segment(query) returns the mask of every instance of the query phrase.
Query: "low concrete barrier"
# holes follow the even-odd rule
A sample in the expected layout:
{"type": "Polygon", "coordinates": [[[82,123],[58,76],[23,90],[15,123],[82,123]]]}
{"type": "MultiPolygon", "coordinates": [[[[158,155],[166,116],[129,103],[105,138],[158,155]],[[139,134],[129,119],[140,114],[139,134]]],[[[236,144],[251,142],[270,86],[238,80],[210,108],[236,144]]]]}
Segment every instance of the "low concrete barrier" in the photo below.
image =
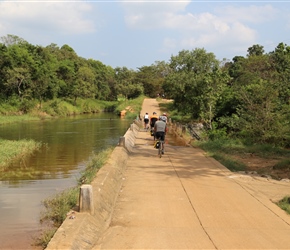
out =
{"type": "Polygon", "coordinates": [[[97,241],[102,232],[107,228],[111,220],[111,215],[119,192],[121,187],[124,172],[126,168],[128,156],[134,147],[136,136],[139,130],[139,125],[133,123],[124,135],[124,145],[117,146],[113,151],[110,157],[106,163],[98,172],[95,178],[91,184],[92,188],[93,209],[93,213],[82,213],[74,212],[73,216],[68,216],[61,226],[58,229],[46,248],[47,250],[66,249],[90,249],[97,241]]]}

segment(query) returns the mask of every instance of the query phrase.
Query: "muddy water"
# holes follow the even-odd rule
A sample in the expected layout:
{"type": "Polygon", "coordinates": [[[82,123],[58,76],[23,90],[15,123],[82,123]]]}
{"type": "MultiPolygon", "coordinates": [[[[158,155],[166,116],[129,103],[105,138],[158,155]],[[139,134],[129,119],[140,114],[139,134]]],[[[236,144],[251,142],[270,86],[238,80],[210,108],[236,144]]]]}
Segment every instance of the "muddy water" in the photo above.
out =
{"type": "Polygon", "coordinates": [[[124,135],[130,125],[131,121],[127,120],[123,120],[111,114],[105,113],[106,114],[83,115],[52,120],[19,123],[0,126],[0,137],[6,139],[12,140],[25,139],[33,139],[44,143],[42,149],[29,158],[21,160],[5,171],[0,172],[0,249],[31,249],[30,243],[33,242],[32,238],[39,232],[40,226],[39,221],[40,213],[43,209],[41,202],[44,199],[50,197],[67,188],[75,185],[81,171],[92,154],[110,146],[116,146],[120,136],[124,135]]]}

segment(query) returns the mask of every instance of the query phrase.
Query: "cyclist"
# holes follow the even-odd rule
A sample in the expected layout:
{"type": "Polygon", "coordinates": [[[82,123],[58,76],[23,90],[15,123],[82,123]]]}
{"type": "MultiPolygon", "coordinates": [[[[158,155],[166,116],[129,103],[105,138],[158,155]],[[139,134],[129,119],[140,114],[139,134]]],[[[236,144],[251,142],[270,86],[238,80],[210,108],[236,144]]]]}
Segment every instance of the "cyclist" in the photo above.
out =
{"type": "Polygon", "coordinates": [[[165,121],[167,124],[167,115],[168,114],[164,113],[163,114],[161,117],[161,119],[165,121]]]}
{"type": "Polygon", "coordinates": [[[148,129],[149,117],[149,115],[146,111],[146,114],[144,116],[144,129],[148,129]]]}
{"type": "Polygon", "coordinates": [[[153,112],[153,114],[150,118],[150,126],[151,130],[149,131],[151,131],[151,135],[154,136],[154,141],[155,139],[154,126],[157,120],[159,119],[156,113],[157,112],[153,112]]]}
{"type": "MultiPolygon", "coordinates": [[[[156,139],[160,139],[161,141],[165,142],[165,136],[167,129],[166,124],[166,120],[163,116],[159,116],[159,120],[155,122],[154,129],[154,131],[156,139]]],[[[164,143],[161,143],[162,147],[162,154],[164,154],[164,143]]]]}

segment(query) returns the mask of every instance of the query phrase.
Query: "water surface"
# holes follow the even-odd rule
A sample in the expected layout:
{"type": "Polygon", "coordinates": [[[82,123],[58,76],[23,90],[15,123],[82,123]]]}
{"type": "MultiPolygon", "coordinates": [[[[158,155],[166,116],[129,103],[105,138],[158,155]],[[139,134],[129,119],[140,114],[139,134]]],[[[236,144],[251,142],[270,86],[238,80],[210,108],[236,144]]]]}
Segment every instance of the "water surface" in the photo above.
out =
{"type": "Polygon", "coordinates": [[[69,187],[75,186],[82,170],[92,154],[111,146],[116,146],[119,140],[119,137],[124,135],[130,125],[131,121],[125,119],[121,119],[113,114],[105,113],[100,114],[84,115],[49,120],[17,123],[0,126],[0,137],[4,139],[15,140],[24,139],[32,139],[44,143],[43,147],[31,157],[18,161],[10,168],[4,171],[0,172],[0,249],[19,249],[19,240],[24,242],[22,244],[23,249],[28,249],[31,241],[31,236],[40,229],[39,220],[42,209],[41,201],[60,192],[69,187]]]}

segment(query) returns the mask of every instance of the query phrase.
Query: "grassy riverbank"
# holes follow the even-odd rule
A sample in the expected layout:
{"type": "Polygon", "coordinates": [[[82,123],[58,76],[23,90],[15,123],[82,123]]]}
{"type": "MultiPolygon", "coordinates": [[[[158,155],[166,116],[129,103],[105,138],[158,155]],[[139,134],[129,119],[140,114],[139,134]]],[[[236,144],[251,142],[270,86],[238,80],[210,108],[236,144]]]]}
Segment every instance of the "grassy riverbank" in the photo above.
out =
{"type": "Polygon", "coordinates": [[[121,99],[117,101],[103,101],[92,99],[78,99],[75,105],[72,100],[66,99],[68,100],[57,99],[45,102],[43,102],[41,106],[38,105],[32,101],[25,109],[19,104],[14,106],[14,104],[10,105],[6,103],[0,103],[0,124],[5,124],[24,121],[36,120],[45,119],[49,119],[57,117],[61,117],[88,113],[111,112],[115,113],[116,115],[120,115],[121,111],[126,110],[126,118],[135,118],[140,112],[144,96],[137,97],[139,98],[129,100],[125,99],[121,99]]]}
{"type": "Polygon", "coordinates": [[[13,161],[18,160],[22,160],[32,154],[42,146],[42,143],[34,141],[35,140],[29,140],[25,139],[16,141],[9,140],[5,140],[0,138],[0,170],[2,170],[8,167],[13,161]]]}

